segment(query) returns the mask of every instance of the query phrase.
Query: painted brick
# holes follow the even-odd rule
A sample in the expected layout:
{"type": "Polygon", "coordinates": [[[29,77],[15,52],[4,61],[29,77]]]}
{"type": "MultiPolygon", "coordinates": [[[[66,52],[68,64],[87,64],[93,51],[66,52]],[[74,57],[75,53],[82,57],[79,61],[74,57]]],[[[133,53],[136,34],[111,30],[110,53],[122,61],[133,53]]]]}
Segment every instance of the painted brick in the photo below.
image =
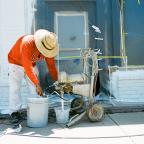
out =
{"type": "MultiPolygon", "coordinates": [[[[8,103],[9,99],[8,101],[9,97],[9,86],[0,86],[0,110],[7,109],[8,107],[8,103]]],[[[25,85],[24,84],[21,88],[21,94],[22,104],[24,107],[27,103],[27,97],[29,96],[29,92],[27,86],[25,85]]]]}

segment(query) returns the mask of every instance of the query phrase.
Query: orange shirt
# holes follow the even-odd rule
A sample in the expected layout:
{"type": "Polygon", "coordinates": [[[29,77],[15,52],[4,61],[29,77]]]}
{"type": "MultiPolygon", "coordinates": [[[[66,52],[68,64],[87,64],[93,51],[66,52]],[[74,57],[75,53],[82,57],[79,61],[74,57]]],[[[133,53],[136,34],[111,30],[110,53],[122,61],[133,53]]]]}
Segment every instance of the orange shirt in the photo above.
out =
{"type": "Polygon", "coordinates": [[[26,35],[28,36],[23,36],[18,39],[10,51],[8,55],[8,59],[9,63],[16,64],[24,67],[24,69],[26,73],[29,78],[35,85],[39,84],[39,81],[37,76],[33,71],[33,66],[37,64],[36,63],[37,61],[45,59],[49,72],[53,80],[57,80],[58,78],[58,74],[55,63],[54,58],[48,58],[43,56],[38,50],[35,44],[34,37],[33,35],[26,35]]]}

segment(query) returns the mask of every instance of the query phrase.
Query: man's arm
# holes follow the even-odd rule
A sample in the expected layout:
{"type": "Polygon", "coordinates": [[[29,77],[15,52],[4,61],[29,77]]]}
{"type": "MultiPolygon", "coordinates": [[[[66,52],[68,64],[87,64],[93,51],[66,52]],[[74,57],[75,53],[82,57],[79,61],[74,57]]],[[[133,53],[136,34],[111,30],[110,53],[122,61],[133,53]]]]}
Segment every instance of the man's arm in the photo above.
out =
{"type": "Polygon", "coordinates": [[[45,58],[48,69],[49,72],[51,76],[51,78],[55,81],[59,80],[58,79],[58,73],[55,62],[54,58],[45,58]]]}
{"type": "Polygon", "coordinates": [[[24,42],[21,46],[22,61],[23,66],[26,74],[33,83],[35,85],[37,94],[41,96],[42,94],[42,89],[39,82],[38,77],[33,70],[33,66],[31,60],[31,54],[29,50],[29,48],[27,42],[24,42]]]}
{"type": "Polygon", "coordinates": [[[22,62],[25,72],[29,78],[34,84],[35,85],[39,84],[39,81],[37,76],[34,72],[33,70],[33,66],[30,58],[31,55],[29,53],[29,51],[28,51],[26,46],[24,44],[22,47],[22,62]]]}

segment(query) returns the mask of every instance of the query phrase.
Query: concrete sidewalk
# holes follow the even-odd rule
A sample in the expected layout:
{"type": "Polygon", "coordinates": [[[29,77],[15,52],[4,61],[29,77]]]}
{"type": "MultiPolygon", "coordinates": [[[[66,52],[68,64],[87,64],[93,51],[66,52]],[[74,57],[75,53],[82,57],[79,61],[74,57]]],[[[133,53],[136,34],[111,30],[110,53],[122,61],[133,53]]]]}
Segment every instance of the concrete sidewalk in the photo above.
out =
{"type": "Polygon", "coordinates": [[[106,115],[104,120],[102,122],[94,123],[89,122],[86,117],[80,121],[80,122],[69,128],[66,128],[65,125],[56,124],[55,122],[49,122],[46,128],[30,128],[26,126],[26,121],[22,123],[23,127],[23,128],[22,132],[18,133],[13,133],[10,128],[10,125],[6,125],[2,124],[0,126],[0,144],[33,144],[31,143],[38,144],[49,144],[47,143],[54,144],[143,144],[144,142],[144,113],[142,112],[137,112],[133,113],[122,113],[110,114],[106,115]]]}

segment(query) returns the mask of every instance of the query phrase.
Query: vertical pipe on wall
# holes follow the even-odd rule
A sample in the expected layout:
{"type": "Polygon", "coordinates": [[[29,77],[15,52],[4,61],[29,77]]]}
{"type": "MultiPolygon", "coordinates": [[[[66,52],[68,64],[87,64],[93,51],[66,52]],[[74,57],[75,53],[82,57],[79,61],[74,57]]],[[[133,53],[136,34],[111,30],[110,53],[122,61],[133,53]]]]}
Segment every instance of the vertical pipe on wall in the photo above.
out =
{"type": "Polygon", "coordinates": [[[24,4],[24,14],[25,28],[25,34],[33,34],[35,31],[35,23],[36,25],[35,20],[35,12],[38,10],[35,8],[36,0],[23,0],[24,4]]]}
{"type": "Polygon", "coordinates": [[[35,8],[36,2],[36,0],[33,0],[33,4],[32,8],[33,14],[33,32],[35,32],[36,28],[36,21],[35,12],[38,10],[35,8]]]}
{"type": "MultiPolygon", "coordinates": [[[[58,38],[58,12],[55,12],[54,15],[54,31],[57,35],[57,40],[58,38]]],[[[57,62],[57,67],[59,73],[60,71],[60,56],[58,51],[58,54],[56,58],[57,62]]],[[[58,45],[58,50],[59,48],[59,43],[58,45]]],[[[59,49],[59,51],[60,51],[60,50],[59,49]]]]}
{"type": "Polygon", "coordinates": [[[121,56],[123,57],[122,60],[123,60],[122,63],[123,66],[126,66],[127,64],[126,52],[125,47],[125,39],[124,24],[124,0],[120,0],[119,3],[120,1],[120,24],[121,38],[121,56]]]}
{"type": "Polygon", "coordinates": [[[28,26],[29,28],[28,19],[28,1],[26,0],[24,0],[24,17],[25,25],[24,23],[25,29],[25,34],[28,34],[28,26]]]}

